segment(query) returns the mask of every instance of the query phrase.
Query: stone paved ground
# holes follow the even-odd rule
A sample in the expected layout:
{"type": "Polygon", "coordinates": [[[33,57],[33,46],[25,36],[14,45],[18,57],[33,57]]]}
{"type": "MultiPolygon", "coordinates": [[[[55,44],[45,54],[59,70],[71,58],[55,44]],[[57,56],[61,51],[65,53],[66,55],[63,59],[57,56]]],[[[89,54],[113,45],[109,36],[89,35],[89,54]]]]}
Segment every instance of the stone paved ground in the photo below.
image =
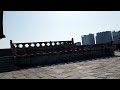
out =
{"type": "Polygon", "coordinates": [[[56,65],[44,67],[33,68],[21,70],[8,72],[0,73],[0,79],[120,79],[120,52],[116,52],[114,53],[118,56],[115,57],[103,59],[99,59],[91,61],[87,61],[71,63],[68,64],[56,65]]]}

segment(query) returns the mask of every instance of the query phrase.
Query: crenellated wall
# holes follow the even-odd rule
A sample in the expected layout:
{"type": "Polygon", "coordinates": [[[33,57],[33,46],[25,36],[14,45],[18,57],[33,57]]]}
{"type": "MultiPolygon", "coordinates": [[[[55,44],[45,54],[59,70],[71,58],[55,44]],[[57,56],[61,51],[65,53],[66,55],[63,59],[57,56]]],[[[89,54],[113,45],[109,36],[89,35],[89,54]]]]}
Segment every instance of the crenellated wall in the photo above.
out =
{"type": "Polygon", "coordinates": [[[38,42],[20,43],[12,43],[14,42],[10,41],[11,48],[9,49],[1,49],[0,51],[0,55],[3,57],[0,57],[0,71],[6,69],[14,68],[24,66],[24,67],[29,66],[46,65],[60,63],[62,63],[74,61],[79,61],[86,60],[94,58],[106,57],[110,56],[114,56],[114,50],[112,45],[110,44],[104,44],[92,45],[88,45],[76,46],[73,41],[73,39],[70,41],[58,41],[42,42],[38,42]],[[52,44],[53,42],[54,44],[54,45],[52,44]],[[39,46],[36,45],[39,44],[39,46]],[[30,46],[25,46],[28,45],[30,46]],[[43,44],[45,45],[42,45],[43,44]]]}
{"type": "Polygon", "coordinates": [[[11,43],[11,47],[13,54],[15,57],[15,63],[17,66],[22,65],[22,66],[33,65],[46,65],[50,64],[66,62],[82,60],[86,59],[95,58],[110,56],[114,56],[114,50],[111,44],[104,44],[92,45],[88,45],[76,46],[73,41],[73,39],[70,41],[61,41],[39,42],[20,43],[12,43],[12,40],[11,43]],[[39,46],[36,45],[39,44],[39,46]],[[27,47],[25,46],[28,45],[27,47]]]}
{"type": "Polygon", "coordinates": [[[35,48],[46,47],[50,47],[64,45],[71,45],[75,42],[71,41],[57,41],[43,42],[30,42],[26,43],[28,42],[24,43],[13,43],[11,39],[11,47],[18,48],[35,48]]]}

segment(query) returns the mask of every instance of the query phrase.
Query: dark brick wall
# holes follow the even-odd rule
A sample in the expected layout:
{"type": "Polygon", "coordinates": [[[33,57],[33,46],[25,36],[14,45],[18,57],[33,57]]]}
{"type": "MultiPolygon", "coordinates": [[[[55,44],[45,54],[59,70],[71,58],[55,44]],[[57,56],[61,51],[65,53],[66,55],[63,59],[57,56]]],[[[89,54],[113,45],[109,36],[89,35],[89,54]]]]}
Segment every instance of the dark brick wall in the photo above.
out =
{"type": "Polygon", "coordinates": [[[0,49],[0,57],[8,56],[12,56],[12,52],[11,49],[7,48],[9,49],[0,49]]]}
{"type": "Polygon", "coordinates": [[[40,65],[46,65],[60,63],[70,62],[77,61],[89,60],[90,59],[104,57],[110,56],[114,56],[114,52],[102,52],[102,53],[99,51],[95,52],[97,53],[93,53],[85,52],[84,55],[80,53],[73,53],[59,54],[48,55],[34,56],[36,57],[32,56],[34,57],[24,58],[20,57],[15,61],[16,65],[25,66],[30,66],[28,65],[32,66],[31,65],[35,66],[40,65]]]}
{"type": "Polygon", "coordinates": [[[97,58],[109,56],[114,56],[114,51],[106,52],[97,51],[93,52],[88,52],[90,51],[81,53],[80,52],[72,53],[65,53],[61,54],[59,53],[55,54],[43,55],[37,56],[33,56],[25,58],[24,57],[20,57],[16,60],[15,61],[11,55],[12,55],[11,49],[0,49],[0,56],[3,56],[1,57],[0,58],[0,72],[7,71],[15,70],[17,68],[21,68],[21,66],[23,67],[30,66],[45,65],[55,64],[68,62],[79,61],[88,60],[93,58],[97,58]]]}

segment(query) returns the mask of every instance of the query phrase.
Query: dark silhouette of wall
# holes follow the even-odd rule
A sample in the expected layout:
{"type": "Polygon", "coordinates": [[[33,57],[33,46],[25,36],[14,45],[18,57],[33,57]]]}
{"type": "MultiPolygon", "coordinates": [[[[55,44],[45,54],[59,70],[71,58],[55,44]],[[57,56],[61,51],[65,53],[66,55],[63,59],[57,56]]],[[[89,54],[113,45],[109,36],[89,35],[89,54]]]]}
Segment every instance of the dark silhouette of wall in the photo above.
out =
{"type": "Polygon", "coordinates": [[[17,68],[14,64],[14,61],[11,50],[10,48],[6,49],[0,49],[0,72],[11,71],[17,68]]]}
{"type": "Polygon", "coordinates": [[[11,47],[10,49],[0,49],[0,72],[12,70],[24,68],[33,66],[50,65],[54,64],[70,62],[79,61],[88,60],[96,58],[106,57],[110,56],[114,56],[114,50],[112,45],[110,44],[92,45],[75,46],[73,38],[71,41],[62,41],[38,42],[20,43],[12,43],[12,41],[10,41],[11,47]],[[26,45],[27,43],[28,47],[26,47],[26,45]],[[42,47],[42,44],[46,44],[44,45],[42,47]],[[54,43],[54,46],[51,44],[54,43]],[[38,46],[36,45],[39,44],[38,46]],[[49,44],[51,45],[48,45],[49,44]]]}
{"type": "Polygon", "coordinates": [[[91,45],[87,45],[77,46],[74,44],[74,40],[73,39],[70,41],[58,41],[42,42],[35,42],[19,43],[13,43],[11,39],[10,41],[11,49],[13,54],[15,58],[14,59],[15,63],[18,67],[20,65],[24,66],[31,65],[37,66],[35,65],[45,65],[57,63],[68,62],[72,61],[83,60],[87,59],[103,57],[110,56],[114,56],[114,50],[112,44],[105,44],[91,45]]]}
{"type": "Polygon", "coordinates": [[[12,52],[10,48],[6,49],[0,49],[0,57],[8,56],[12,56],[12,52]]]}
{"type": "Polygon", "coordinates": [[[3,33],[3,11],[0,11],[0,39],[5,38],[5,35],[3,33]]]}

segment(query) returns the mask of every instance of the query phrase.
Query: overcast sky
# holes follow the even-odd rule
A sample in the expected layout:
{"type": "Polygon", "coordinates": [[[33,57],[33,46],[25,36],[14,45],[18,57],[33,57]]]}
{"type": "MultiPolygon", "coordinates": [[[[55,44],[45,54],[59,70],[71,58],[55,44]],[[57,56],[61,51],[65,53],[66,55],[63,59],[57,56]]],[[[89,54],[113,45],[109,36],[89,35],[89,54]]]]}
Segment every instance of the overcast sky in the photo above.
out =
{"type": "Polygon", "coordinates": [[[6,36],[6,38],[0,40],[0,48],[9,48],[10,46],[10,40],[13,40],[13,42],[34,42],[50,41],[69,40],[71,40],[71,38],[74,38],[74,41],[77,42],[81,42],[81,35],[86,35],[90,33],[96,34],[97,32],[106,31],[111,31],[115,30],[116,31],[120,30],[120,11],[4,11],[4,16],[3,21],[4,27],[4,33],[6,36]]]}

